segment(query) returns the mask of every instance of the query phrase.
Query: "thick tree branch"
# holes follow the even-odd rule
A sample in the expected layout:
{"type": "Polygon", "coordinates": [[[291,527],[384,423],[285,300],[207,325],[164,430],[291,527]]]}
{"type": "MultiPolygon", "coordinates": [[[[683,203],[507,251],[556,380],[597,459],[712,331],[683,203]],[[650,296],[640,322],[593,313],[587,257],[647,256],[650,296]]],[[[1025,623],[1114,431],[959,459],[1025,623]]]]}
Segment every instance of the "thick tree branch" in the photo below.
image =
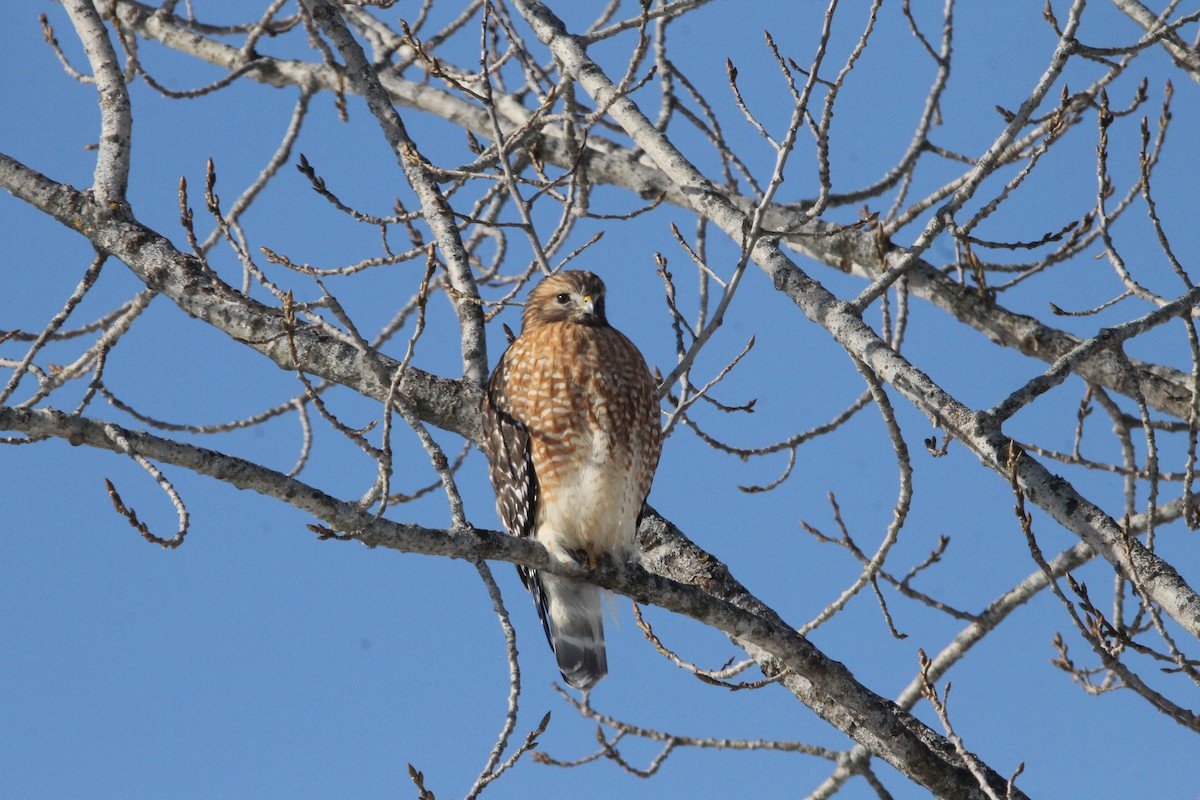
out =
{"type": "MultiPolygon", "coordinates": [[[[209,324],[273,360],[281,369],[296,369],[334,381],[382,402],[388,400],[389,384],[378,376],[392,376],[400,363],[372,349],[365,351],[317,326],[297,324],[292,333],[300,363],[294,365],[285,333],[283,309],[266,306],[240,293],[201,266],[197,257],[177,250],[167,238],[132,219],[116,217],[86,194],[51,179],[0,153],[0,186],[88,239],[100,251],[122,260],[141,280],[172,300],[186,313],[209,324]]],[[[479,436],[479,407],[483,391],[475,384],[438,377],[409,365],[398,389],[421,419],[474,440],[479,436]]]]}
{"type": "MultiPolygon", "coordinates": [[[[479,529],[436,529],[379,519],[356,504],[345,502],[284,474],[232,456],[78,416],[50,410],[29,410],[0,407],[0,430],[18,430],[32,437],[53,437],[114,452],[126,452],[114,438],[114,429],[132,453],[213,477],[239,489],[249,489],[290,504],[368,546],[475,561],[499,560],[588,580],[645,604],[652,604],[685,615],[727,633],[755,658],[768,676],[783,675],[782,683],[826,720],[941,797],[968,800],[985,796],[948,741],[889,701],[863,687],[843,665],[827,657],[736,581],[720,561],[691,543],[677,528],[655,513],[646,514],[639,535],[648,571],[638,566],[602,565],[593,572],[549,558],[548,552],[535,541],[479,529]]],[[[993,774],[997,786],[1003,786],[1003,779],[993,774]]]]}

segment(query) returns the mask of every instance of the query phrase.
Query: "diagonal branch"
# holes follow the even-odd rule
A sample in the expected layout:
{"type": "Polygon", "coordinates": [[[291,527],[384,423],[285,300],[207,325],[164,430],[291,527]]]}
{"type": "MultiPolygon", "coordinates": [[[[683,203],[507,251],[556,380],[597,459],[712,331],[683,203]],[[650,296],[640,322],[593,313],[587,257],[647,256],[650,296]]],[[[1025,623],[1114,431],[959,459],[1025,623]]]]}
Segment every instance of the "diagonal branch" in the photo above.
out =
{"type": "MultiPolygon", "coordinates": [[[[240,343],[250,346],[288,371],[297,369],[336,382],[383,403],[389,397],[389,381],[378,376],[392,376],[400,363],[372,349],[363,350],[350,341],[333,336],[318,326],[297,324],[292,333],[299,364],[292,361],[282,309],[264,305],[225,284],[195,256],[176,249],[166,237],[132,219],[117,219],[92,197],[65,184],[58,183],[6,155],[0,153],[0,187],[88,238],[98,251],[112,255],[126,264],[145,284],[167,296],[186,313],[215,327],[240,343]]],[[[483,390],[468,382],[441,378],[409,365],[397,389],[421,419],[474,440],[479,437],[479,409],[483,390]]]]}
{"type": "MultiPolygon", "coordinates": [[[[780,250],[778,238],[760,238],[751,254],[756,264],[770,276],[776,289],[789,297],[808,318],[825,328],[850,354],[869,366],[877,375],[900,391],[917,409],[972,450],[981,463],[1006,478],[1008,437],[1003,434],[999,422],[964,405],[880,338],[851,304],[843,302],[806,274],[780,250]]],[[[629,97],[614,98],[616,88],[550,9],[536,0],[517,0],[517,5],[542,42],[548,46],[564,69],[574,76],[597,103],[610,103],[610,114],[658,166],[674,180],[697,212],[710,219],[736,243],[750,221],[747,214],[716,188],[653,124],[629,97]]],[[[1200,638],[1200,597],[1171,565],[1137,541],[1128,546],[1119,525],[1106,513],[1081,495],[1071,484],[1052,474],[1031,456],[1018,467],[1020,486],[1030,499],[1070,531],[1079,536],[1117,568],[1146,588],[1148,595],[1193,636],[1200,638]]]]}
{"type": "Polygon", "coordinates": [[[1169,54],[1178,66],[1182,69],[1195,81],[1200,83],[1200,54],[1195,47],[1190,46],[1174,31],[1164,32],[1164,20],[1157,15],[1138,0],[1112,0],[1114,5],[1123,13],[1145,30],[1147,34],[1160,36],[1159,43],[1169,54]]]}
{"type": "Polygon", "coordinates": [[[407,179],[420,200],[424,218],[434,233],[446,264],[450,283],[455,291],[451,295],[460,322],[464,381],[481,387],[487,379],[487,358],[483,311],[467,254],[454,218],[426,160],[409,135],[372,65],[368,62],[362,48],[349,31],[337,10],[325,0],[302,0],[313,18],[334,43],[345,60],[350,85],[364,97],[394,152],[407,179]]]}
{"type": "Polygon", "coordinates": [[[639,534],[648,571],[637,565],[602,564],[594,571],[552,559],[538,542],[480,529],[432,529],[378,518],[355,503],[342,501],[298,480],[240,458],[79,416],[48,410],[28,410],[0,407],[0,430],[19,430],[32,437],[52,437],[111,451],[120,451],[112,439],[115,430],[133,452],[147,459],[174,464],[243,489],[249,489],[286,502],[368,546],[468,560],[500,560],[592,582],[645,604],[652,604],[685,615],[730,635],[753,656],[770,678],[783,673],[781,682],[820,715],[941,797],[970,799],[983,797],[974,778],[946,739],[858,682],[844,665],[826,656],[733,578],[724,564],[687,540],[677,528],[654,512],[645,515],[639,534]]]}

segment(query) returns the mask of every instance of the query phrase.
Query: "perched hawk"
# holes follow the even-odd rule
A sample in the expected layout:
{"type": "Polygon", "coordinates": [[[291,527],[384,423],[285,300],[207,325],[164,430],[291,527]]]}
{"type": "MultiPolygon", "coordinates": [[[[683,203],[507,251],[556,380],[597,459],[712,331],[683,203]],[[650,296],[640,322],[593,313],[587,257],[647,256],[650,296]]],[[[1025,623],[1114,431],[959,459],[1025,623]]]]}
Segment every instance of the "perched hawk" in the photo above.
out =
{"type": "MultiPolygon", "coordinates": [[[[636,528],[661,451],[661,432],[655,383],[640,352],[628,338],[610,326],[605,317],[605,286],[594,273],[566,270],[543,280],[531,293],[526,304],[521,335],[509,346],[490,378],[483,413],[484,445],[500,518],[510,534],[536,538],[560,561],[594,564],[604,555],[623,561],[634,557],[636,528]]],[[[563,677],[573,687],[587,691],[608,673],[599,589],[589,583],[519,568],[524,584],[533,596],[563,677]]]]}

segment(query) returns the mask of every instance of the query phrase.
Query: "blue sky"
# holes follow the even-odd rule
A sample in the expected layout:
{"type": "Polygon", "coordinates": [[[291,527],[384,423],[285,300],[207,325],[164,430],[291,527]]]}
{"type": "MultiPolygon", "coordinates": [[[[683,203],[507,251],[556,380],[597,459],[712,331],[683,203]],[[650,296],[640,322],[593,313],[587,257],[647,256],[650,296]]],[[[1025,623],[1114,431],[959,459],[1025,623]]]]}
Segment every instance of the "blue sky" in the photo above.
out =
{"type": "MultiPolygon", "coordinates": [[[[167,468],[191,512],[192,532],[176,552],[146,544],[110,507],[103,478],[161,535],[174,531],[175,514],[151,480],[126,458],[53,442],[0,450],[0,793],[17,798],[415,796],[405,765],[413,763],[439,798],[461,796],[482,766],[503,720],[508,687],[502,637],[484,587],[470,564],[315,540],[305,515],[275,502],[167,468]]],[[[742,463],[680,430],[668,440],[650,501],[789,621],[802,625],[849,585],[859,572],[842,551],[814,543],[797,521],[834,531],[827,495],[835,492],[848,526],[872,550],[890,519],[897,491],[896,467],[876,410],[866,408],[839,435],[807,444],[792,480],[771,494],[743,494],[736,486],[769,482],[784,469],[782,454],[742,463]]],[[[1039,595],[952,671],[951,716],[968,746],[1002,774],[1026,764],[1019,784],[1032,796],[1197,798],[1194,738],[1126,692],[1088,698],[1050,665],[1052,635],[1070,626],[1054,598],[1039,595]]],[[[825,422],[854,400],[864,385],[837,345],[752,271],[697,373],[712,375],[755,334],[758,345],[718,397],[732,405],[757,398],[754,415],[701,414],[700,422],[732,443],[758,446],[825,422]]],[[[244,82],[198,101],[166,101],[137,81],[131,202],[141,221],[179,242],[177,179],[187,176],[201,236],[208,234],[201,196],[206,158],[213,157],[226,206],[259,171],[283,133],[297,93],[244,82]]],[[[929,422],[893,396],[916,467],[914,508],[890,563],[899,574],[922,560],[942,533],[953,538],[946,556],[920,587],[976,610],[1033,571],[1005,483],[959,446],[935,460],[921,450],[929,422]]],[[[300,392],[295,378],[158,298],[112,354],[107,383],[146,414],[176,422],[215,423],[251,415],[300,392]]],[[[608,634],[611,673],[591,698],[600,711],[634,724],[697,737],[789,739],[840,749],[847,741],[779,687],[733,694],[704,685],[659,657],[636,629],[627,601],[616,597],[608,634]]],[[[65,48],[83,65],[62,9],[42,2],[6,5],[0,13],[0,70],[6,113],[0,117],[0,151],[77,188],[90,182],[98,120],[93,89],[66,77],[38,30],[37,12],[48,13],[65,48]]],[[[735,111],[724,81],[726,56],[738,63],[745,100],[778,132],[791,107],[760,33],[768,27],[785,53],[807,64],[822,11],[819,3],[714,3],[671,30],[672,57],[702,90],[738,153],[762,176],[773,156],[735,111]]],[[[831,766],[808,756],[678,750],[652,780],[635,779],[604,759],[570,771],[526,762],[487,789],[486,797],[803,797],[829,773],[831,766]]],[[[938,143],[972,156],[982,153],[1004,126],[993,106],[1016,107],[1044,69],[1055,41],[1035,2],[958,7],[959,40],[938,143]]],[[[933,72],[892,2],[839,105],[831,156],[837,190],[870,184],[903,153],[933,72]]],[[[680,277],[693,274],[667,223],[692,236],[695,220],[681,209],[667,209],[614,229],[580,261],[608,281],[610,318],[666,373],[674,348],[652,254],[662,252],[680,277]]],[[[92,255],[86,242],[5,194],[0,196],[0,328],[41,329],[71,292],[92,255]]],[[[917,648],[938,652],[961,625],[889,594],[902,641],[890,638],[874,600],[866,593],[811,638],[877,693],[894,697],[915,674],[917,648]]],[[[345,201],[380,214],[409,192],[364,104],[351,97],[349,124],[338,123],[331,98],[319,96],[298,146],[345,201]]],[[[252,241],[319,267],[347,263],[379,252],[378,235],[332,212],[290,165],[244,220],[252,241]]],[[[998,348],[916,300],[905,354],[968,405],[989,407],[1044,367],[998,348]]],[[[541,750],[566,761],[595,751],[594,729],[550,688],[558,678],[531,604],[509,565],[493,565],[517,630],[524,682],[518,738],[553,711],[541,750]]],[[[980,235],[1032,240],[1085,211],[1095,191],[1094,122],[1085,121],[1010,209],[980,235]]],[[[1155,52],[1144,55],[1154,120],[1166,77],[1175,79],[1174,129],[1155,191],[1183,261],[1195,260],[1197,90],[1155,52]]],[[[1015,311],[1045,316],[1046,299],[1076,309],[1119,292],[1108,266],[1086,257],[1002,298],[1015,311]]],[[[421,265],[410,264],[329,283],[363,329],[377,329],[414,290],[421,265]]],[[[315,455],[302,478],[341,498],[358,498],[372,483],[376,466],[316,420],[315,455]]],[[[299,453],[299,425],[293,417],[199,442],[287,471],[299,453]]],[[[1072,381],[1048,395],[1041,411],[1014,418],[1012,434],[1069,450],[1081,385],[1072,381]]],[[[654,630],[688,659],[714,668],[740,652],[716,632],[650,608],[654,630]]],[[[436,303],[413,363],[451,377],[460,369],[453,315],[436,303]]],[[[457,477],[473,524],[498,528],[482,457],[473,452],[457,477]]],[[[91,320],[133,295],[138,282],[113,261],[72,321],[91,320]]],[[[461,163],[461,137],[444,124],[401,111],[415,139],[436,163],[461,163]]],[[[141,57],[172,88],[196,87],[220,74],[147,44],[141,57]]],[[[1080,38],[1096,46],[1133,42],[1137,31],[1105,5],[1093,3],[1080,38]]],[[[1175,291],[1145,227],[1122,219],[1120,233],[1156,289],[1175,291]]],[[[412,490],[435,479],[415,438],[397,434],[398,486],[412,490]]],[[[1112,128],[1113,172],[1125,186],[1136,170],[1136,124],[1112,128]]],[[[444,499],[436,492],[390,516],[439,528],[450,522],[444,499]]],[[[326,397],[346,423],[361,426],[380,416],[376,405],[338,389],[326,397]]],[[[779,200],[810,198],[815,188],[813,161],[799,150],[779,200]]],[[[840,64],[864,19],[865,3],[845,3],[830,62],[840,64]]],[[[1134,344],[1131,354],[1186,368],[1186,350],[1179,337],[1134,344]]],[[[1112,513],[1121,512],[1120,480],[1087,475],[1077,485],[1112,513]]],[[[1195,534],[1173,525],[1159,534],[1178,564],[1196,564],[1195,534]]],[[[1056,319],[1054,325],[1083,334],[1136,313],[1121,306],[1105,318],[1056,319]]],[[[1035,527],[1047,553],[1070,547],[1073,537],[1037,513],[1035,527]]],[[[844,298],[862,285],[823,266],[800,264],[844,298]]],[[[628,36],[594,48],[602,63],[618,71],[632,42],[628,36]]],[[[199,17],[232,22],[243,3],[194,3],[199,17]]],[[[897,799],[927,796],[882,764],[877,770],[897,799]]],[[[916,198],[959,170],[931,163],[911,195],[916,198]]],[[[594,201],[619,214],[641,201],[603,188],[594,201]]],[[[676,121],[684,147],[706,169],[716,160],[676,121]]],[[[737,251],[711,234],[711,261],[728,269],[737,251]]],[[[659,747],[627,740],[622,752],[643,767],[659,747]]],[[[1081,89],[1100,69],[1085,63],[1069,69],[1065,82],[1081,89]]],[[[52,344],[40,363],[70,361],[79,343],[52,344]]],[[[224,250],[213,264],[231,282],[240,284],[237,262],[224,250]]],[[[1079,573],[1095,587],[1111,586],[1111,574],[1093,564],[1079,573]]],[[[1112,90],[1114,107],[1126,106],[1137,81],[1127,78],[1112,90]]],[[[97,403],[92,413],[140,429],[127,415],[97,403]]],[[[511,236],[510,263],[527,264],[528,246],[511,236]]],[[[567,251],[608,225],[583,222],[567,251]]],[[[496,324],[488,334],[493,363],[505,341],[496,324]]],[[[940,266],[954,257],[941,241],[928,256],[940,266]]],[[[399,2],[386,18],[412,17],[415,3],[399,2]]],[[[462,445],[454,435],[435,433],[451,455],[462,445]]],[[[681,301],[694,308],[694,286],[681,279],[681,301]]],[[[860,780],[839,796],[873,797],[860,780]]],[[[294,281],[298,298],[312,299],[314,287],[294,281]]],[[[1087,647],[1068,631],[1073,654],[1083,658],[1087,647]]],[[[70,409],[84,386],[54,401],[70,409]]],[[[1113,452],[1112,442],[1096,438],[1095,455],[1113,452]]],[[[474,32],[457,45],[469,61],[474,32]]],[[[931,36],[937,15],[919,8],[931,36]]],[[[829,216],[852,222],[854,207],[829,216]]],[[[917,715],[937,727],[925,703],[917,715]]]]}

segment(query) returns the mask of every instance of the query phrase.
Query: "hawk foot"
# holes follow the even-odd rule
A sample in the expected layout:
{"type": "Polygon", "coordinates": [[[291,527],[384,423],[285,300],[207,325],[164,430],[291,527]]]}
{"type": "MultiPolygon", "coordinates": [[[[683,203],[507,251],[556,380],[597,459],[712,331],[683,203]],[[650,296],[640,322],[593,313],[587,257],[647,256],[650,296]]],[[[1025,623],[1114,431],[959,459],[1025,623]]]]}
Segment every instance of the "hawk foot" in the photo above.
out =
{"type": "Polygon", "coordinates": [[[594,571],[602,564],[614,566],[620,566],[618,559],[613,554],[600,549],[587,546],[581,548],[571,548],[566,551],[576,563],[590,571],[594,571]]]}

